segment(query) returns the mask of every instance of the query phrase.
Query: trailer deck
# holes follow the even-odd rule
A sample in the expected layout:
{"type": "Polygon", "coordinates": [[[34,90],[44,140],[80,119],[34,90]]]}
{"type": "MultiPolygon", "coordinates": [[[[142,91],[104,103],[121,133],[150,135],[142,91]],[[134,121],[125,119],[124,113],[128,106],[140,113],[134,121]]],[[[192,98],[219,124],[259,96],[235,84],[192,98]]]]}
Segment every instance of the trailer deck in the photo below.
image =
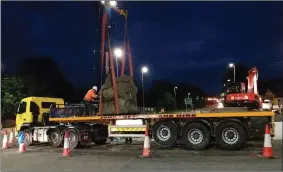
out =
{"type": "Polygon", "coordinates": [[[50,116],[49,121],[56,122],[89,122],[98,121],[113,120],[134,119],[169,119],[167,118],[174,119],[180,119],[201,118],[226,118],[247,117],[270,117],[274,116],[274,112],[264,111],[253,111],[249,112],[231,112],[213,113],[207,112],[209,113],[194,113],[174,114],[148,114],[128,115],[110,115],[106,116],[100,115],[96,116],[76,117],[67,117],[57,118],[51,117],[50,116]]]}

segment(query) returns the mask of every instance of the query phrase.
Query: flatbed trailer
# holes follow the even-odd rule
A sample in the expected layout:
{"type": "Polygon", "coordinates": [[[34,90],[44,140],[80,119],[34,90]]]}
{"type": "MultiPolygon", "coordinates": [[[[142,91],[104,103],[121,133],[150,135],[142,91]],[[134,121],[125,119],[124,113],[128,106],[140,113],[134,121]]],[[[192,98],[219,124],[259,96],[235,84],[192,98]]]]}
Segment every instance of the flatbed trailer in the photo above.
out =
{"type": "MultiPolygon", "coordinates": [[[[72,149],[77,147],[94,143],[99,145],[107,143],[107,138],[112,138],[116,137],[129,138],[143,137],[147,126],[151,137],[157,145],[163,148],[171,148],[175,147],[177,139],[181,139],[188,149],[193,150],[201,150],[206,149],[211,142],[215,142],[220,147],[224,149],[231,150],[241,149],[249,138],[254,137],[260,137],[264,135],[265,124],[269,124],[273,129],[274,125],[274,113],[266,111],[256,111],[242,112],[244,111],[225,112],[220,112],[181,113],[177,114],[147,114],[125,115],[109,115],[77,117],[52,117],[52,114],[44,125],[22,125],[21,130],[25,132],[26,142],[29,145],[39,142],[50,142],[54,147],[58,147],[62,145],[64,133],[68,131],[70,139],[70,146],[72,149]]],[[[273,130],[271,129],[271,135],[273,135],[273,130]]]]}

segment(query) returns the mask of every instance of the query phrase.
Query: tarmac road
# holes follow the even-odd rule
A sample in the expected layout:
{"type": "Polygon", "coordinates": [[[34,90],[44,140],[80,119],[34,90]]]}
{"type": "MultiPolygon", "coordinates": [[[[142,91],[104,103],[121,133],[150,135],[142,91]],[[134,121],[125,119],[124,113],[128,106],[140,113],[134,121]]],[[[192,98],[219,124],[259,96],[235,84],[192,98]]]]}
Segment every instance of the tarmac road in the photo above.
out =
{"type": "Polygon", "coordinates": [[[153,145],[152,145],[153,158],[141,158],[137,157],[141,154],[143,143],[135,141],[134,143],[129,145],[123,144],[110,144],[99,146],[93,146],[89,148],[77,149],[72,151],[73,157],[62,157],[62,148],[53,148],[43,145],[28,147],[28,152],[22,154],[17,152],[18,148],[17,147],[1,151],[2,164],[1,165],[1,172],[61,172],[66,171],[85,172],[93,172],[97,171],[101,172],[105,172],[109,171],[114,172],[130,172],[134,171],[141,172],[163,172],[194,171],[282,171],[282,141],[273,141],[273,150],[278,157],[278,159],[264,159],[254,156],[249,156],[250,153],[256,154],[260,152],[262,148],[260,144],[256,147],[248,147],[242,151],[226,151],[213,148],[203,151],[191,151],[181,148],[177,148],[170,150],[162,150],[153,145]]]}

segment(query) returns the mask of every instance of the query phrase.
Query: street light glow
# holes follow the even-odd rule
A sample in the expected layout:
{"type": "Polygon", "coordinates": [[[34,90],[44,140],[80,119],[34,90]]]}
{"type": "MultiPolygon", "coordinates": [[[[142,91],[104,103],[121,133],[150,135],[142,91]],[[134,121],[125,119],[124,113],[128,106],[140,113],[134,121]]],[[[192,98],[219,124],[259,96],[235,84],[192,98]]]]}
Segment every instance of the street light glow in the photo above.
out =
{"type": "Polygon", "coordinates": [[[177,89],[177,86],[175,86],[174,89],[177,89]]]}
{"type": "Polygon", "coordinates": [[[228,79],[227,82],[230,82],[230,79],[228,79]]]}
{"type": "Polygon", "coordinates": [[[102,4],[105,4],[105,1],[101,1],[102,4]]]}
{"type": "Polygon", "coordinates": [[[116,1],[110,1],[109,4],[111,7],[116,7],[117,3],[116,1]]]}
{"type": "Polygon", "coordinates": [[[234,65],[235,64],[231,63],[230,62],[229,67],[234,67],[234,65]]]}
{"type": "Polygon", "coordinates": [[[114,51],[114,55],[118,58],[122,57],[123,53],[123,52],[120,48],[116,48],[114,51]]]}
{"type": "Polygon", "coordinates": [[[143,68],[142,66],[142,73],[147,73],[148,72],[148,68],[144,66],[143,68]]]}

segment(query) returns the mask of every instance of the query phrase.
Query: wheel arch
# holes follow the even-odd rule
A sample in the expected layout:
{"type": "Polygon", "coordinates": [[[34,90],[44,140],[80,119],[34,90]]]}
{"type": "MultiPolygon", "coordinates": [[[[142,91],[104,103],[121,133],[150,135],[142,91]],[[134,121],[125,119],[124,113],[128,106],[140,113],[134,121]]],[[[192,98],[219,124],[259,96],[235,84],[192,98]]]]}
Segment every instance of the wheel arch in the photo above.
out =
{"type": "Polygon", "coordinates": [[[67,127],[63,129],[61,133],[62,133],[63,137],[64,137],[66,131],[70,130],[74,130],[78,135],[79,136],[80,136],[80,132],[79,129],[78,129],[75,127],[67,127]]]}
{"type": "Polygon", "coordinates": [[[23,131],[27,129],[32,129],[33,125],[34,126],[36,125],[33,123],[23,123],[20,128],[20,131],[23,131]]]}

